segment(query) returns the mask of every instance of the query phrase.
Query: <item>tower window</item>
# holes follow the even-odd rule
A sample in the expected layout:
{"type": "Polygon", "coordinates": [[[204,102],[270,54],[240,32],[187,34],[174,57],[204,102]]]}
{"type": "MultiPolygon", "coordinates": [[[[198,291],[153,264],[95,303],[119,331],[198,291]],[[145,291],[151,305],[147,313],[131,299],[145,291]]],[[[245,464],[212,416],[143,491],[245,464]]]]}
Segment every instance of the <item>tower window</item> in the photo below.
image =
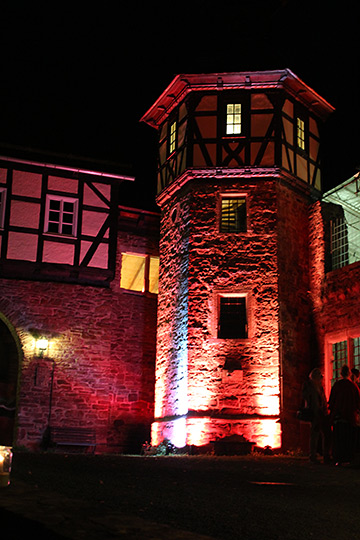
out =
{"type": "Polygon", "coordinates": [[[242,115],[241,106],[240,102],[235,104],[227,104],[226,115],[226,134],[228,135],[232,134],[239,135],[242,133],[242,115]]]}
{"type": "Polygon", "coordinates": [[[222,198],[221,203],[220,232],[229,233],[246,232],[247,228],[246,209],[246,199],[239,197],[231,197],[227,198],[222,198]]]}
{"type": "Polygon", "coordinates": [[[129,254],[130,253],[122,253],[120,287],[124,289],[141,292],[149,292],[154,294],[158,294],[159,258],[154,256],[129,254]]]}
{"type": "Polygon", "coordinates": [[[76,236],[77,214],[78,201],[74,199],[62,197],[48,196],[46,200],[45,232],[58,234],[76,236]]]}
{"type": "Polygon", "coordinates": [[[305,150],[305,124],[303,120],[301,118],[297,117],[297,145],[301,150],[305,150]]]}
{"type": "Polygon", "coordinates": [[[248,330],[246,308],[246,298],[243,296],[220,296],[218,326],[218,338],[223,339],[243,339],[248,337],[248,330]]]}
{"type": "Polygon", "coordinates": [[[169,143],[169,154],[176,150],[177,132],[177,122],[175,121],[170,124],[169,143]]]}

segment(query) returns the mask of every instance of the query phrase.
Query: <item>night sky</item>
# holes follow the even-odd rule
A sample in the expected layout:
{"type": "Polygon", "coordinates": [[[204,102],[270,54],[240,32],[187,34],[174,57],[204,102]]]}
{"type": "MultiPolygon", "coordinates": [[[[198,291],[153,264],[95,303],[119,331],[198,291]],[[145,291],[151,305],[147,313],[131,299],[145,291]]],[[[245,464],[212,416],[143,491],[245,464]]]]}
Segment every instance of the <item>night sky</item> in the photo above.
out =
{"type": "Polygon", "coordinates": [[[9,153],[12,146],[19,146],[28,150],[104,161],[127,174],[134,174],[137,182],[124,193],[124,204],[155,209],[156,169],[156,131],[138,121],[177,74],[234,71],[281,69],[288,68],[335,107],[336,111],[327,122],[323,143],[328,150],[323,159],[324,189],[328,189],[352,176],[360,164],[360,21],[358,13],[358,0],[344,0],[340,3],[312,0],[252,0],[211,2],[195,1],[191,2],[101,2],[91,4],[83,2],[37,2],[35,7],[29,2],[6,2],[1,12],[0,99],[0,137],[1,153],[9,153]]]}

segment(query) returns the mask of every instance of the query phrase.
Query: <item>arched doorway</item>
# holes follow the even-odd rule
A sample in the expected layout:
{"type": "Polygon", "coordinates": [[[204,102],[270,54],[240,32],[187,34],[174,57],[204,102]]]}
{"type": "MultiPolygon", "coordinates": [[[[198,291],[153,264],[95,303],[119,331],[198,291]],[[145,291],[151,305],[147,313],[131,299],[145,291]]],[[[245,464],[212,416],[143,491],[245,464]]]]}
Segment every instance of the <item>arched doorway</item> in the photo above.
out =
{"type": "Polygon", "coordinates": [[[15,419],[16,405],[17,388],[19,368],[19,344],[15,332],[8,323],[5,318],[0,312],[0,445],[12,446],[14,442],[15,419]]]}

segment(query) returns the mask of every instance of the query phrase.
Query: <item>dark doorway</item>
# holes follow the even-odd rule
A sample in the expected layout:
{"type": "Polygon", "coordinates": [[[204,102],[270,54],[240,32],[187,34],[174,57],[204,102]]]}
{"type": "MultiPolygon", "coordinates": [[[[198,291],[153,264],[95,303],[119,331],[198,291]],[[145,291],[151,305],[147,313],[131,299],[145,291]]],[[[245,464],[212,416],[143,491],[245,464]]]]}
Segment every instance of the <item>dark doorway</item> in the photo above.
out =
{"type": "Polygon", "coordinates": [[[14,337],[4,320],[0,316],[0,445],[12,446],[14,441],[14,432],[17,388],[19,361],[19,354],[17,345],[14,337]]]}

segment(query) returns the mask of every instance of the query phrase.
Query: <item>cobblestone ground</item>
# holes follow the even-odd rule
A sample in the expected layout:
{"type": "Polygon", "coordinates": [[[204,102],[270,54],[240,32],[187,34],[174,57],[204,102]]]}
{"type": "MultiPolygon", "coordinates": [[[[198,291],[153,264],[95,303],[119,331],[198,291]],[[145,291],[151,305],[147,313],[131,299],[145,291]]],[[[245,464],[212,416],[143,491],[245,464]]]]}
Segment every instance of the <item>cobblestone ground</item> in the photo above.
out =
{"type": "Polygon", "coordinates": [[[17,529],[26,527],[27,534],[36,533],[38,540],[44,538],[55,540],[63,538],[98,540],[120,538],[212,539],[278,540],[313,538],[325,540],[359,539],[360,521],[358,507],[360,483],[360,469],[356,466],[338,468],[330,465],[312,464],[305,459],[273,456],[224,457],[167,456],[163,457],[74,455],[15,453],[10,486],[0,489],[0,517],[10,532],[7,538],[19,538],[17,529]]]}

